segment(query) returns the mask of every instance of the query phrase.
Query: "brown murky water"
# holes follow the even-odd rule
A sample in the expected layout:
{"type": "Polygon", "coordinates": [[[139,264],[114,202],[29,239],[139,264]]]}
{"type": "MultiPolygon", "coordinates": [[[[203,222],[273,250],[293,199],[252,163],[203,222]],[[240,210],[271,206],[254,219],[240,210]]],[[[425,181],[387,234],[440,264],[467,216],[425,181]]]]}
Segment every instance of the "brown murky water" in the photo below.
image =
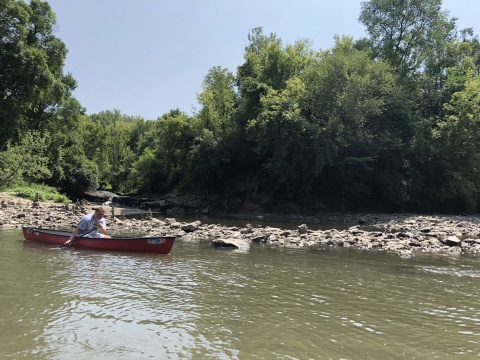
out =
{"type": "Polygon", "coordinates": [[[0,359],[146,359],[150,358],[179,359],[475,359],[480,357],[480,258],[473,256],[455,258],[433,255],[404,259],[389,254],[338,250],[296,250],[255,245],[245,252],[214,249],[207,243],[178,241],[169,256],[129,253],[108,253],[57,249],[51,246],[24,241],[20,231],[0,231],[0,359]]]}

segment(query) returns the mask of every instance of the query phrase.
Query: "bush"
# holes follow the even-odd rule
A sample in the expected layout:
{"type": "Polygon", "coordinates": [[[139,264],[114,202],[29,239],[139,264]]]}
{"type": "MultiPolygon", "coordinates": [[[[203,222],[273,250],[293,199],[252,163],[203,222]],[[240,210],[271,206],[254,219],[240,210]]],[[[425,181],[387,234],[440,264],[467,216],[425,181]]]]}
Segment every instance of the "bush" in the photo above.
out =
{"type": "Polygon", "coordinates": [[[99,187],[99,172],[98,167],[94,162],[90,160],[83,154],[78,154],[70,150],[65,153],[63,168],[64,172],[62,180],[60,182],[63,191],[68,195],[78,197],[88,191],[95,190],[99,187]]]}
{"type": "Polygon", "coordinates": [[[58,203],[70,203],[71,201],[69,198],[62,194],[55,188],[49,186],[38,184],[22,184],[8,189],[4,189],[4,191],[13,192],[17,196],[24,198],[29,199],[33,201],[35,199],[37,192],[39,195],[39,201],[52,201],[58,203]]]}

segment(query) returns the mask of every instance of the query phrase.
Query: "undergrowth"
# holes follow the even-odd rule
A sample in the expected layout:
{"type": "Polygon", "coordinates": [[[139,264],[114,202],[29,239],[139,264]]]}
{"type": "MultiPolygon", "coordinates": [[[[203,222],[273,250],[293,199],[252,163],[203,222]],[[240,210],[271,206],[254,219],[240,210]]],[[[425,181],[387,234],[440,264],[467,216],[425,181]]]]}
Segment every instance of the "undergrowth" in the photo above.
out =
{"type": "Polygon", "coordinates": [[[38,184],[22,184],[15,186],[1,189],[2,192],[7,192],[12,193],[16,196],[21,197],[26,199],[35,200],[37,193],[38,195],[39,201],[45,202],[48,201],[52,201],[58,203],[70,203],[71,201],[68,197],[62,194],[55,188],[46,185],[38,184]]]}

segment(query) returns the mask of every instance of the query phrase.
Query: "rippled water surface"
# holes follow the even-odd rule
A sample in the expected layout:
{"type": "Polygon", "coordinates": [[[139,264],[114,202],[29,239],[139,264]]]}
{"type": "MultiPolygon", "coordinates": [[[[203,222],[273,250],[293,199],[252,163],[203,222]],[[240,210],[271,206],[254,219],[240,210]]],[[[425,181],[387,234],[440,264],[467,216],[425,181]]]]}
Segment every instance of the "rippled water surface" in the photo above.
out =
{"type": "Polygon", "coordinates": [[[475,359],[480,357],[480,258],[468,255],[456,258],[430,255],[406,260],[389,254],[338,250],[300,250],[254,245],[247,251],[230,251],[212,248],[209,243],[177,241],[170,255],[77,251],[24,241],[20,231],[0,231],[0,359],[144,359],[151,358],[176,359],[475,359]]]}

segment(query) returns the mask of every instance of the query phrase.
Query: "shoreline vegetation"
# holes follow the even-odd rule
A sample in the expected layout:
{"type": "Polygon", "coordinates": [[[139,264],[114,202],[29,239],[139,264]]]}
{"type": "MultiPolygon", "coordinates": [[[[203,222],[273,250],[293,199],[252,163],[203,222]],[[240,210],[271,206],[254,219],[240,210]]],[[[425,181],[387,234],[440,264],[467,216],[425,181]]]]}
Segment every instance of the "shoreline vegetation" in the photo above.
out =
{"type": "MultiPolygon", "coordinates": [[[[200,219],[192,222],[178,222],[173,216],[162,219],[154,217],[147,211],[141,219],[125,216],[125,208],[108,208],[106,215],[109,233],[118,235],[135,233],[147,236],[173,235],[185,241],[209,241],[213,246],[246,249],[253,243],[296,248],[313,248],[324,249],[328,247],[350,248],[361,251],[384,251],[408,258],[420,253],[444,254],[448,255],[475,254],[480,252],[480,216],[399,214],[326,214],[308,217],[293,216],[289,218],[290,222],[298,222],[297,229],[285,229],[267,226],[251,226],[247,221],[260,218],[253,214],[244,214],[245,225],[241,227],[205,224],[200,219]],[[323,223],[333,224],[332,228],[325,230],[309,230],[309,224],[321,224],[323,223]]],[[[0,198],[0,229],[20,229],[24,227],[31,227],[73,230],[81,216],[92,211],[99,204],[89,203],[81,205],[34,201],[3,194],[0,198]]]]}
{"type": "MultiPolygon", "coordinates": [[[[107,189],[117,193],[156,198],[177,192],[200,194],[207,198],[221,196],[224,211],[230,214],[239,212],[237,204],[258,205],[273,213],[321,212],[331,210],[430,213],[474,213],[480,211],[480,126],[480,39],[473,28],[460,28],[439,0],[377,0],[363,1],[358,19],[366,30],[363,37],[334,34],[332,47],[319,49],[306,37],[288,43],[274,32],[266,33],[260,24],[250,29],[242,46],[243,58],[232,71],[218,64],[207,70],[193,111],[185,111],[171,103],[169,110],[149,119],[123,113],[121,109],[104,109],[90,115],[73,95],[78,83],[64,67],[69,48],[56,34],[56,15],[46,0],[4,0],[0,20],[0,189],[8,189],[20,183],[48,185],[70,198],[95,189],[107,189]]],[[[20,191],[25,195],[40,192],[28,187],[20,191]]],[[[248,207],[245,212],[260,214],[262,209],[248,207]]],[[[160,200],[154,206],[169,207],[160,200]]]]}

